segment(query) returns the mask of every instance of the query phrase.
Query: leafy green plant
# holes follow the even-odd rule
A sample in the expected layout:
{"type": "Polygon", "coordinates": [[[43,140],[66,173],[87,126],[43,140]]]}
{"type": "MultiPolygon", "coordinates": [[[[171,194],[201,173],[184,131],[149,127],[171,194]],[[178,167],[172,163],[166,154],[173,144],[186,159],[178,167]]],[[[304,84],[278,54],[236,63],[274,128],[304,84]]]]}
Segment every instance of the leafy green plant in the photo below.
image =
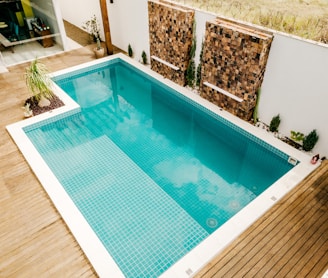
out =
{"type": "Polygon", "coordinates": [[[194,34],[190,51],[189,56],[190,54],[190,58],[186,72],[186,81],[188,86],[193,87],[194,87],[195,80],[196,68],[194,60],[196,48],[196,44],[195,29],[195,22],[194,20],[193,29],[193,34],[194,34]]]}
{"type": "Polygon", "coordinates": [[[274,116],[271,121],[269,126],[269,130],[272,132],[277,132],[280,124],[280,115],[278,114],[279,115],[274,116]]]}
{"type": "Polygon", "coordinates": [[[309,133],[309,134],[304,137],[303,142],[303,149],[306,151],[311,151],[313,149],[319,138],[319,137],[315,129],[309,133]]]}
{"type": "Polygon", "coordinates": [[[143,50],[141,55],[143,64],[145,64],[146,66],[147,62],[147,55],[145,51],[144,52],[143,50]]]}
{"type": "Polygon", "coordinates": [[[192,87],[194,86],[195,76],[195,63],[193,59],[191,61],[190,59],[188,66],[186,74],[186,78],[187,84],[188,86],[192,87]]]}
{"type": "Polygon", "coordinates": [[[48,70],[44,64],[42,63],[37,59],[36,59],[31,62],[30,66],[25,69],[25,79],[28,90],[29,90],[34,98],[37,102],[43,97],[47,99],[48,99],[52,98],[54,94],[53,93],[51,84],[52,84],[51,80],[48,74],[48,70]]]}
{"type": "Polygon", "coordinates": [[[133,57],[133,51],[131,46],[129,43],[128,48],[128,53],[129,57],[133,57]]]}
{"type": "Polygon", "coordinates": [[[200,55],[199,59],[199,63],[197,67],[196,76],[196,86],[199,86],[201,81],[201,76],[202,60],[203,56],[204,44],[204,40],[202,43],[200,55]]]}
{"type": "Polygon", "coordinates": [[[291,139],[297,142],[302,142],[304,138],[304,134],[300,132],[292,131],[291,132],[291,139]]]}

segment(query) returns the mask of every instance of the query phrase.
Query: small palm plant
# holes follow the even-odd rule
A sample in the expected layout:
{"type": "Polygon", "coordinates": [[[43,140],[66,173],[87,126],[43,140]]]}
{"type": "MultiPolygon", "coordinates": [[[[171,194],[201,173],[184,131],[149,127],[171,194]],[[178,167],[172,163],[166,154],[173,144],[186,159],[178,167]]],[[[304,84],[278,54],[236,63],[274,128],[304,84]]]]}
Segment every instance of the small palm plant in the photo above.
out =
{"type": "Polygon", "coordinates": [[[48,74],[48,70],[44,64],[37,59],[36,59],[31,62],[30,66],[26,68],[25,73],[25,79],[28,90],[30,91],[32,95],[34,100],[39,103],[39,106],[45,106],[50,105],[50,100],[54,95],[51,84],[51,80],[48,74]],[[45,100],[43,99],[49,100],[45,102],[48,104],[40,104],[41,100],[45,100]]]}

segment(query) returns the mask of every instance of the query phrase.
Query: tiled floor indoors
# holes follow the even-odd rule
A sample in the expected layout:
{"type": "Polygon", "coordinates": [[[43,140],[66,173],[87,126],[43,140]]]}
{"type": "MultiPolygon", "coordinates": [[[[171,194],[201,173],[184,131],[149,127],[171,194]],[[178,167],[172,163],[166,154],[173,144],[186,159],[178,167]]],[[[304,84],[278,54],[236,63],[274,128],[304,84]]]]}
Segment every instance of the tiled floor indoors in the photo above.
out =
{"type": "MultiPolygon", "coordinates": [[[[24,80],[24,69],[29,64],[25,63],[8,68],[8,72],[0,73],[0,215],[0,277],[98,277],[95,272],[48,197],[21,154],[5,129],[6,125],[23,120],[22,106],[25,99],[29,97],[24,80]]],[[[328,161],[324,161],[320,167],[293,190],[219,255],[195,277],[211,277],[321,277],[328,267],[328,161]]],[[[92,60],[94,56],[89,45],[75,50],[42,59],[51,72],[92,60]]]]}

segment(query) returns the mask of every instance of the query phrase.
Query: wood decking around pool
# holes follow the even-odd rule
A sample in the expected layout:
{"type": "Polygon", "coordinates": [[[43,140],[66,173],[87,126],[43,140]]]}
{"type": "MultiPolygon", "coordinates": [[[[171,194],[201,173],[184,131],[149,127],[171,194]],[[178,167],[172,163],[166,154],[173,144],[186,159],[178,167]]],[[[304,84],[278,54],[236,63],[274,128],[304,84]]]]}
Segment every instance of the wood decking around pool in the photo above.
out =
{"type": "MultiPolygon", "coordinates": [[[[25,99],[29,97],[24,80],[24,70],[28,63],[9,67],[9,72],[0,74],[0,210],[0,277],[98,277],[91,265],[32,171],[5,129],[6,125],[22,120],[23,116],[22,106],[25,99]]],[[[248,229],[227,248],[199,272],[195,277],[321,277],[328,267],[328,216],[327,212],[328,170],[328,162],[324,161],[321,166],[281,200],[260,219],[248,229]]],[[[92,60],[94,55],[88,46],[76,50],[46,58],[42,60],[51,71],[55,71],[92,60]]]]}

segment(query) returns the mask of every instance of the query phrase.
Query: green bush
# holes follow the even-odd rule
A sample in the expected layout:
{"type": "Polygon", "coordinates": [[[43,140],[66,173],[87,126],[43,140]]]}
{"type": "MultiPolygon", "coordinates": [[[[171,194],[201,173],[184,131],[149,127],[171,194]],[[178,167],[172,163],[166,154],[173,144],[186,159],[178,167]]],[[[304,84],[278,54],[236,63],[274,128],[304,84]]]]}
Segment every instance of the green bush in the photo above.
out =
{"type": "Polygon", "coordinates": [[[143,64],[145,64],[146,66],[147,62],[147,55],[145,51],[144,52],[143,50],[141,55],[143,64]]]}
{"type": "Polygon", "coordinates": [[[274,116],[271,121],[270,123],[269,130],[272,132],[277,132],[280,124],[280,116],[279,114],[275,116],[274,116]]]}
{"type": "Polygon", "coordinates": [[[309,134],[304,137],[303,142],[303,149],[306,151],[311,151],[313,149],[319,138],[319,137],[316,132],[316,130],[312,130],[309,134]]]}

